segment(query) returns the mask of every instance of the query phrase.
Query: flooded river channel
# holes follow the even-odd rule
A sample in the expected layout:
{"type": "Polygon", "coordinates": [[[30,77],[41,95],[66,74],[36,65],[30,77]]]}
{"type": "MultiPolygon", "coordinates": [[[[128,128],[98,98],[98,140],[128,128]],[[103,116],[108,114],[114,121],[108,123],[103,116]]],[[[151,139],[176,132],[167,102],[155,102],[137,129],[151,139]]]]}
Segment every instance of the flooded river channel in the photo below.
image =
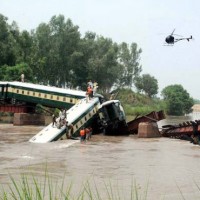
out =
{"type": "MultiPolygon", "coordinates": [[[[7,187],[7,184],[11,182],[10,175],[19,178],[20,173],[32,174],[40,180],[44,180],[45,172],[47,170],[53,184],[64,181],[64,185],[72,184],[72,191],[76,193],[80,192],[84,184],[88,181],[91,188],[97,187],[103,199],[109,199],[106,193],[106,189],[112,188],[114,195],[114,199],[131,199],[131,187],[136,187],[140,197],[144,197],[147,190],[147,199],[157,200],[158,199],[200,199],[200,169],[200,146],[191,143],[187,141],[165,138],[141,139],[135,135],[114,137],[101,135],[94,135],[90,141],[84,144],[80,144],[78,140],[66,140],[43,144],[35,144],[27,142],[31,137],[40,131],[44,127],[32,126],[14,126],[11,124],[0,124],[0,182],[2,186],[7,187]],[[115,197],[117,193],[118,198],[115,197]]],[[[174,124],[189,120],[200,119],[200,114],[194,112],[192,115],[181,117],[171,117],[165,120],[159,121],[159,126],[166,124],[174,124]]]]}

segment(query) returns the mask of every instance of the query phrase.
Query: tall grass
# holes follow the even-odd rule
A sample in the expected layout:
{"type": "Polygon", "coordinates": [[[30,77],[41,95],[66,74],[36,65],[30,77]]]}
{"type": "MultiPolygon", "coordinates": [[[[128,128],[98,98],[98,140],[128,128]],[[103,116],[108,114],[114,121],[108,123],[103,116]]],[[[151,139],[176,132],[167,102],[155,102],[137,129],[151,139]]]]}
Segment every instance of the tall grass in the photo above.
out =
{"type": "MultiPolygon", "coordinates": [[[[38,178],[32,174],[27,175],[22,173],[19,178],[10,176],[10,184],[8,184],[8,187],[2,187],[0,193],[0,200],[126,200],[124,199],[133,200],[144,200],[148,199],[148,189],[149,183],[148,181],[146,187],[142,192],[137,184],[135,180],[132,180],[130,188],[126,188],[125,194],[121,183],[117,184],[117,186],[115,182],[114,185],[110,180],[106,182],[105,180],[103,183],[103,192],[98,186],[94,179],[90,180],[86,180],[82,185],[80,189],[75,185],[73,185],[71,181],[66,187],[65,182],[65,175],[62,180],[56,180],[48,175],[45,171],[45,175],[42,180],[38,178]]],[[[185,200],[186,199],[180,187],[176,183],[181,199],[185,200]]],[[[200,186],[195,182],[196,187],[200,192],[200,186]]]]}
{"type": "Polygon", "coordinates": [[[141,106],[136,106],[134,107],[126,104],[125,106],[124,104],[124,109],[127,116],[142,116],[147,114],[153,111],[157,111],[164,110],[161,107],[157,106],[158,107],[154,106],[147,106],[149,105],[141,106]]]}
{"type": "Polygon", "coordinates": [[[124,105],[124,108],[126,115],[130,115],[134,116],[143,115],[147,114],[153,111],[153,109],[151,107],[147,106],[141,106],[143,107],[137,106],[134,107],[129,105],[124,105]]]}
{"type": "MultiPolygon", "coordinates": [[[[0,200],[59,200],[116,200],[127,199],[127,197],[127,193],[125,197],[121,190],[122,188],[111,183],[112,181],[104,182],[103,187],[103,191],[99,189],[98,185],[95,180],[91,181],[88,180],[84,183],[82,185],[79,192],[74,193],[74,189],[77,191],[78,188],[70,182],[67,186],[64,184],[65,180],[65,176],[62,180],[55,180],[49,176],[46,171],[42,181],[40,177],[38,178],[32,174],[26,175],[28,174],[20,174],[19,178],[10,176],[10,182],[6,188],[2,187],[0,196],[0,200]]],[[[133,200],[143,200],[147,199],[147,194],[148,186],[143,195],[139,195],[139,190],[135,181],[132,181],[130,189],[130,196],[128,199],[133,200]]]]}
{"type": "Polygon", "coordinates": [[[126,115],[136,116],[140,115],[144,115],[149,113],[153,111],[165,110],[166,108],[165,102],[164,101],[157,98],[149,98],[148,96],[141,94],[136,93],[129,89],[122,89],[118,91],[118,93],[117,98],[120,100],[124,108],[126,115]]]}

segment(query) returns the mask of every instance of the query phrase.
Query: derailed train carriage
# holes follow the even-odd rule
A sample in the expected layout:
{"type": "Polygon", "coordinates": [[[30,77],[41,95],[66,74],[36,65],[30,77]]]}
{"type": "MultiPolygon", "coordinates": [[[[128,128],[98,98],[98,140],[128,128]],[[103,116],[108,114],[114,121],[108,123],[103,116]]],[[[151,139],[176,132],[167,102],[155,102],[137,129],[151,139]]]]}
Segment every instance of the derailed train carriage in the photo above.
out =
{"type": "Polygon", "coordinates": [[[124,110],[119,100],[109,100],[111,101],[107,101],[101,104],[99,108],[99,115],[101,126],[106,134],[109,135],[119,135],[126,134],[126,131],[125,131],[127,127],[126,119],[124,110]]]}
{"type": "Polygon", "coordinates": [[[65,108],[69,108],[73,106],[74,104],[78,103],[79,100],[85,97],[85,93],[83,91],[79,91],[47,86],[34,84],[30,83],[14,82],[0,82],[0,89],[1,93],[0,98],[4,100],[4,102],[5,102],[13,104],[19,103],[17,104],[23,103],[34,105],[39,104],[50,107],[65,108]]]}
{"type": "MultiPolygon", "coordinates": [[[[33,107],[37,104],[41,104],[48,107],[66,108],[68,109],[75,105],[83,99],[85,98],[85,91],[69,90],[60,88],[45,86],[34,84],[29,83],[13,82],[0,82],[0,99],[4,102],[15,104],[22,103],[33,107]]],[[[79,129],[84,125],[88,126],[92,126],[94,133],[103,132],[106,134],[123,134],[119,131],[127,126],[126,121],[125,114],[123,109],[119,100],[115,100],[105,101],[102,95],[97,95],[94,97],[98,98],[98,108],[95,109],[95,113],[92,115],[87,115],[93,108],[96,104],[90,108],[85,110],[81,116],[76,119],[76,124],[74,121],[73,125],[78,128],[76,128],[76,136],[79,129]]]]}

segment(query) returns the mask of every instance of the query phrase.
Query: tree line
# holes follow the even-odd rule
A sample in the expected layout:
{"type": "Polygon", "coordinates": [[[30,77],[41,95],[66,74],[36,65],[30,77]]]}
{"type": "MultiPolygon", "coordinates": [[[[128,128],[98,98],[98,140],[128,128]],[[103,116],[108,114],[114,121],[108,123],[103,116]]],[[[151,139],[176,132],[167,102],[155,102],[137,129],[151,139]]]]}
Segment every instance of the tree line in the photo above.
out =
{"type": "Polygon", "coordinates": [[[0,14],[0,80],[7,81],[16,81],[20,80],[20,74],[25,73],[25,81],[30,82],[61,87],[77,88],[85,90],[88,80],[98,81],[100,91],[107,94],[113,88],[132,88],[134,85],[138,92],[144,93],[151,98],[155,96],[158,92],[158,82],[154,77],[149,74],[145,74],[141,75],[142,69],[140,61],[142,50],[136,43],[127,44],[126,42],[118,43],[112,41],[112,39],[101,36],[93,32],[87,32],[82,36],[77,25],[74,25],[71,19],[65,19],[64,15],[53,16],[48,23],[40,23],[36,29],[29,32],[25,30],[21,31],[15,21],[8,25],[8,18],[0,14]]]}
{"type": "Polygon", "coordinates": [[[101,87],[102,91],[107,92],[114,86],[119,87],[125,86],[132,87],[135,77],[139,76],[142,69],[140,62],[140,55],[142,51],[136,43],[128,44],[124,42],[120,44],[115,43],[111,39],[100,36],[93,32],[86,32],[84,36],[80,34],[78,26],[73,24],[73,22],[69,19],[65,20],[64,15],[53,16],[48,23],[41,23],[36,29],[29,32],[25,30],[20,31],[15,21],[10,26],[7,22],[8,19],[4,16],[0,14],[0,59],[1,72],[0,79],[3,80],[15,80],[19,79],[19,73],[24,72],[25,76],[28,81],[52,85],[56,86],[73,88],[78,86],[80,89],[84,89],[88,80],[96,80],[101,87]]]}

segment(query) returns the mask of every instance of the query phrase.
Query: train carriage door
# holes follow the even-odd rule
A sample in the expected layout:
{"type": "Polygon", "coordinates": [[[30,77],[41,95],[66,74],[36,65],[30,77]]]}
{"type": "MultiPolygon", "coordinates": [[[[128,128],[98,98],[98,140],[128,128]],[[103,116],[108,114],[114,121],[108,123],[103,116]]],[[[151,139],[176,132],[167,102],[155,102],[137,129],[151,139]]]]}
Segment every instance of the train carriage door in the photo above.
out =
{"type": "Polygon", "coordinates": [[[3,98],[4,96],[4,85],[1,85],[0,88],[0,98],[3,98]]]}

